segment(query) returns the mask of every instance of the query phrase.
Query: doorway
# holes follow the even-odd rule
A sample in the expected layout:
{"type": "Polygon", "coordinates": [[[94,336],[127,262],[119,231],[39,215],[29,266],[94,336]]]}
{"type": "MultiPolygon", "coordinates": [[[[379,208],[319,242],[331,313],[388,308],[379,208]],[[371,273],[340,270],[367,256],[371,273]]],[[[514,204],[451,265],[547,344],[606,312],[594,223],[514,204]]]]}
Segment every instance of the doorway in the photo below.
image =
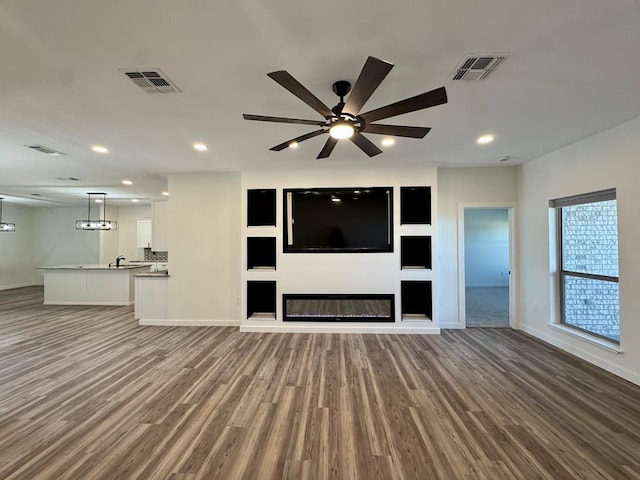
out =
{"type": "Polygon", "coordinates": [[[460,273],[460,317],[464,327],[512,327],[511,311],[512,313],[512,256],[511,237],[512,207],[502,206],[466,206],[461,208],[459,257],[460,273]]]}

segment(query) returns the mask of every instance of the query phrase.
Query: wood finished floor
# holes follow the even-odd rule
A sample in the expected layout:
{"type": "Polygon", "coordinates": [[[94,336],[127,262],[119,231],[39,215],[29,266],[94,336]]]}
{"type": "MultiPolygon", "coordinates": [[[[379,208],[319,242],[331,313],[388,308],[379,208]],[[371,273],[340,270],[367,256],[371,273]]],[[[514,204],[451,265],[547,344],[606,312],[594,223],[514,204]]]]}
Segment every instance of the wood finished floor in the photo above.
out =
{"type": "Polygon", "coordinates": [[[0,479],[173,479],[461,479],[640,479],[640,388],[521,333],[505,329],[476,329],[444,332],[439,336],[399,335],[277,334],[241,333],[235,328],[138,327],[130,307],[66,307],[42,305],[42,288],[0,291],[0,479]]]}

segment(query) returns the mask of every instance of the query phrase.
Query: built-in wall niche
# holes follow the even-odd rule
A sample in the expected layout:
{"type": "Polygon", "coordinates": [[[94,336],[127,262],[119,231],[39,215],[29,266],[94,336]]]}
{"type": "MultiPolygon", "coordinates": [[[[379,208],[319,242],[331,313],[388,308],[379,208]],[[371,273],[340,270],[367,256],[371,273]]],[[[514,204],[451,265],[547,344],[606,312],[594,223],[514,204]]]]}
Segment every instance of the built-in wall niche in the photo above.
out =
{"type": "Polygon", "coordinates": [[[276,318],[276,281],[247,281],[247,319],[265,319],[272,320],[276,318]]]}
{"type": "Polygon", "coordinates": [[[401,202],[400,209],[400,222],[402,225],[411,224],[431,224],[431,188],[427,186],[404,186],[400,188],[400,198],[401,202]]]}
{"type": "Polygon", "coordinates": [[[276,226],[276,189],[250,189],[248,192],[247,211],[248,217],[247,222],[248,226],[276,226]]]}
{"type": "Polygon", "coordinates": [[[401,269],[432,269],[431,236],[401,236],[401,269]]]}
{"type": "Polygon", "coordinates": [[[247,269],[269,269],[274,270],[276,267],[276,241],[275,237],[247,237],[247,269]]]}
{"type": "Polygon", "coordinates": [[[403,320],[431,320],[432,316],[432,285],[431,281],[401,281],[401,314],[403,320]]]}

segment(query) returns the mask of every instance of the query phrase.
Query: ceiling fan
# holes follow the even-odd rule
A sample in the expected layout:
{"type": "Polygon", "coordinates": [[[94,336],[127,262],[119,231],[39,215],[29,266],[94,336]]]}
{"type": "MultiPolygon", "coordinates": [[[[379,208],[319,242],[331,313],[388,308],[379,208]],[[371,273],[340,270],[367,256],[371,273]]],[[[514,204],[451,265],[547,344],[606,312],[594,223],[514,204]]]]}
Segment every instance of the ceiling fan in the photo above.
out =
{"type": "Polygon", "coordinates": [[[426,127],[377,124],[372,122],[447,103],[447,96],[444,86],[361,114],[360,110],[393,67],[391,63],[369,56],[352,89],[350,82],[343,80],[333,83],[333,92],[340,97],[340,102],[332,108],[328,107],[285,70],[270,72],[268,76],[292,93],[324,117],[324,120],[309,120],[247,114],[242,114],[245,120],[312,125],[321,127],[320,129],[297,137],[270,148],[273,151],[280,151],[314,137],[329,133],[329,137],[317,157],[319,159],[329,157],[339,140],[348,138],[370,157],[383,153],[380,149],[362,134],[366,133],[415,138],[423,138],[431,129],[426,127]],[[351,92],[345,104],[344,97],[351,92]]]}

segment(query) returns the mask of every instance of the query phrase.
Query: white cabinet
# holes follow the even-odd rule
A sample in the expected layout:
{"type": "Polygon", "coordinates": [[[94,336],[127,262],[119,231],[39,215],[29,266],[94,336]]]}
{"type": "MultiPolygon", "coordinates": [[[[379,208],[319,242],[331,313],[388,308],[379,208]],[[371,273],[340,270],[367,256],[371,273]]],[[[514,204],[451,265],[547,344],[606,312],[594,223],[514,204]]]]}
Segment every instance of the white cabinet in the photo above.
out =
{"type": "Polygon", "coordinates": [[[149,218],[141,218],[137,220],[137,248],[147,248],[151,247],[152,241],[152,220],[149,218]]]}
{"type": "Polygon", "coordinates": [[[135,276],[135,296],[134,317],[139,320],[139,324],[143,324],[152,325],[167,319],[167,288],[168,276],[135,276]]]}
{"type": "Polygon", "coordinates": [[[151,242],[153,251],[168,251],[168,232],[169,228],[168,221],[168,202],[164,201],[158,201],[152,203],[152,214],[153,220],[152,224],[153,230],[152,238],[151,242]]]}

